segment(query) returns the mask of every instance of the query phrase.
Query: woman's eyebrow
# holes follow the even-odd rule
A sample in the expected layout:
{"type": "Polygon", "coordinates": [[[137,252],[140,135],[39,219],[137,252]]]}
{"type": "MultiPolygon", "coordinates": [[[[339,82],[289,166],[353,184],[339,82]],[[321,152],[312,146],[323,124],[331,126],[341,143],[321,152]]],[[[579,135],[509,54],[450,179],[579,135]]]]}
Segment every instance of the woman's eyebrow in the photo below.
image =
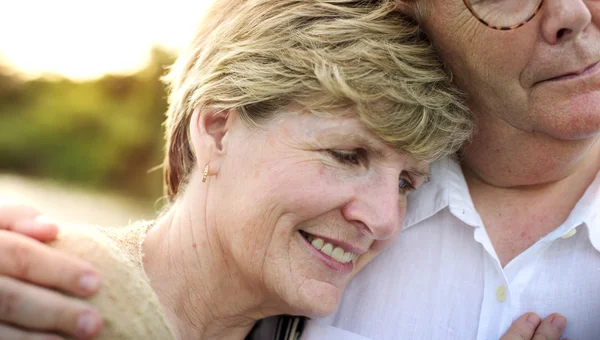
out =
{"type": "Polygon", "coordinates": [[[420,170],[416,168],[413,167],[408,169],[405,171],[413,176],[423,178],[423,184],[428,182],[431,180],[431,176],[429,172],[420,170]]]}

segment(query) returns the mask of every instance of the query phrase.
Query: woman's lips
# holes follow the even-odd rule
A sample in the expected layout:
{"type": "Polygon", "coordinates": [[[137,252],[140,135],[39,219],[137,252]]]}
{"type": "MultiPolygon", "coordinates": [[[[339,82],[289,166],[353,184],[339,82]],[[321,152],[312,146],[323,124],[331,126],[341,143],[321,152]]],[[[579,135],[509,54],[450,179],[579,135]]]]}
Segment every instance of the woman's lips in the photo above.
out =
{"type": "Polygon", "coordinates": [[[358,258],[358,254],[347,252],[342,248],[331,243],[323,241],[323,239],[317,238],[302,231],[299,232],[302,239],[309,249],[309,251],[327,267],[337,272],[344,274],[349,274],[353,271],[354,261],[358,258]]]}

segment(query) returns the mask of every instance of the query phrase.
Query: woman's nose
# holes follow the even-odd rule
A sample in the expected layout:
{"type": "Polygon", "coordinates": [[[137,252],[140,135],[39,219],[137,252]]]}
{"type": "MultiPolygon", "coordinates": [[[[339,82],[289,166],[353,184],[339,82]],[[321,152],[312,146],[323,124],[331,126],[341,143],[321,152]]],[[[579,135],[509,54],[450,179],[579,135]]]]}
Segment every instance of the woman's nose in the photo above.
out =
{"type": "Polygon", "coordinates": [[[362,226],[361,231],[376,240],[383,240],[392,236],[402,225],[404,216],[403,209],[405,202],[405,197],[399,193],[397,179],[397,175],[394,181],[386,181],[374,182],[357,189],[355,199],[345,207],[344,212],[345,218],[350,221],[358,222],[362,226]]]}

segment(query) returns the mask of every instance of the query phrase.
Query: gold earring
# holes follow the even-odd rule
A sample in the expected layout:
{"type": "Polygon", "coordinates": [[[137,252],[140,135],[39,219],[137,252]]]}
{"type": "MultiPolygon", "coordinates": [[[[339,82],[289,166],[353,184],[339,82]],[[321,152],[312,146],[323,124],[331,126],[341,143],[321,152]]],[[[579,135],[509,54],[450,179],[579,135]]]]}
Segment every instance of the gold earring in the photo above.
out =
{"type": "Polygon", "coordinates": [[[211,163],[207,163],[207,164],[204,169],[202,180],[203,183],[206,182],[210,168],[209,164],[211,163]]]}

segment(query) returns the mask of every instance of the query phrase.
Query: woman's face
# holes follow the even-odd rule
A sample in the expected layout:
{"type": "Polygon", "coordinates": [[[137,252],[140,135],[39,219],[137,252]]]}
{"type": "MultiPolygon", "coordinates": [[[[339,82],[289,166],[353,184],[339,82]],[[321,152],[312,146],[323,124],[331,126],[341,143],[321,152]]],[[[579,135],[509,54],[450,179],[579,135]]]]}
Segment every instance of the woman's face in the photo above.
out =
{"type": "Polygon", "coordinates": [[[233,264],[242,272],[248,283],[260,289],[277,302],[292,307],[284,312],[314,316],[326,315],[334,311],[349,280],[398,236],[402,226],[406,207],[406,194],[426,181],[427,166],[395,150],[376,137],[358,119],[345,117],[323,117],[304,112],[296,107],[289,107],[287,111],[259,129],[250,129],[235,118],[223,140],[225,152],[217,177],[211,178],[208,189],[208,222],[213,221],[221,241],[233,264]]]}

